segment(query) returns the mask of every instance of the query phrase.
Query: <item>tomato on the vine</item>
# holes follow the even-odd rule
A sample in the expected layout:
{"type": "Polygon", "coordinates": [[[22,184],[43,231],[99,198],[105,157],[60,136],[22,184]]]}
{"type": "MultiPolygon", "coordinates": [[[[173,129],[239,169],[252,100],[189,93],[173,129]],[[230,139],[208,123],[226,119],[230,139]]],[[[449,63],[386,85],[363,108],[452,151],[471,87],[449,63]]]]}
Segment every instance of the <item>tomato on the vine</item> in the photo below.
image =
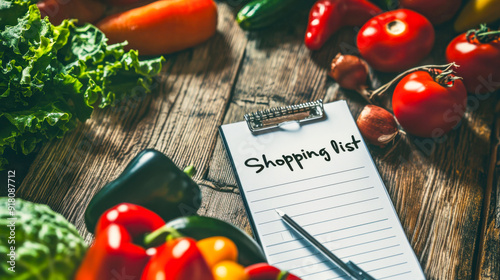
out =
{"type": "Polygon", "coordinates": [[[440,24],[447,21],[451,19],[459,9],[461,5],[461,0],[399,0],[399,7],[413,10],[418,12],[425,16],[432,23],[436,25],[440,24]]]}
{"type": "Polygon", "coordinates": [[[464,114],[467,101],[467,93],[462,81],[449,72],[436,71],[434,74],[427,71],[417,71],[407,75],[398,83],[393,94],[392,103],[394,114],[398,121],[405,131],[411,134],[422,137],[434,137],[439,138],[452,129],[459,123],[464,114]]]}
{"type": "Polygon", "coordinates": [[[357,45],[361,54],[370,65],[375,69],[386,72],[398,72],[412,67],[429,54],[434,44],[435,34],[432,24],[423,16],[417,12],[406,9],[400,9],[387,12],[374,17],[366,23],[360,30],[357,36],[357,45]]]}
{"type": "Polygon", "coordinates": [[[480,29],[467,32],[458,36],[450,42],[446,50],[446,59],[450,62],[454,62],[460,66],[456,71],[458,75],[462,77],[465,85],[468,92],[479,94],[483,94],[500,89],[500,31],[489,31],[487,27],[483,25],[480,29]]]}

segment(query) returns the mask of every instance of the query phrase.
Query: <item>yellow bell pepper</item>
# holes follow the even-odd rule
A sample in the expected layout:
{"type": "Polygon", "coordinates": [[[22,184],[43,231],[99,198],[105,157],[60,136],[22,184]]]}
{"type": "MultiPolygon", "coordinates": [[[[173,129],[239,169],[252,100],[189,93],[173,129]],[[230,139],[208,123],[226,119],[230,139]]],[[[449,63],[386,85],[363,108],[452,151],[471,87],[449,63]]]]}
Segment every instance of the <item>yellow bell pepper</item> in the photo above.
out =
{"type": "Polygon", "coordinates": [[[478,27],[481,23],[490,23],[495,21],[500,18],[500,2],[497,0],[470,0],[463,9],[455,22],[454,27],[455,31],[460,32],[465,31],[469,29],[478,27]]]}

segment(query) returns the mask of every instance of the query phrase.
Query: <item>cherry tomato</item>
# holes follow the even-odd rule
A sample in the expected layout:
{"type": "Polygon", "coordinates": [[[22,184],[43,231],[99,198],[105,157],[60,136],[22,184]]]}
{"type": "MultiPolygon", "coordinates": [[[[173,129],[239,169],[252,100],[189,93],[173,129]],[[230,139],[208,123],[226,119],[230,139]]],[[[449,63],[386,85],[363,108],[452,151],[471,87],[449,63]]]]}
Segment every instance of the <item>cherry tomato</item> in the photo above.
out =
{"type": "Polygon", "coordinates": [[[392,101],[393,110],[397,119],[406,132],[421,137],[440,137],[457,125],[460,121],[465,111],[467,100],[467,92],[461,80],[457,80],[447,83],[450,87],[440,84],[428,71],[417,71],[407,75],[398,83],[393,94],[392,101]]]}
{"type": "MultiPolygon", "coordinates": [[[[450,62],[454,62],[460,66],[456,69],[457,75],[462,77],[465,85],[468,92],[479,94],[483,94],[488,92],[492,92],[500,88],[500,40],[498,36],[494,37],[481,38],[469,33],[469,37],[464,33],[453,39],[449,44],[446,50],[446,59],[450,62]]],[[[476,35],[480,34],[481,31],[477,30],[476,35]]],[[[487,33],[487,29],[482,31],[487,33]]]]}
{"type": "Polygon", "coordinates": [[[249,280],[249,275],[245,272],[245,268],[239,264],[235,262],[229,261],[222,261],[216,265],[212,268],[212,272],[214,276],[214,280],[249,280]]]}
{"type": "Polygon", "coordinates": [[[421,60],[428,55],[432,48],[434,43],[435,34],[432,24],[425,17],[418,13],[407,9],[399,9],[392,11],[386,12],[375,17],[370,20],[362,27],[357,36],[357,45],[361,54],[372,67],[378,70],[386,72],[396,72],[404,70],[416,65],[421,60]]]}
{"type": "Polygon", "coordinates": [[[429,21],[435,25],[440,24],[449,20],[453,17],[460,7],[462,0],[399,0],[399,7],[413,10],[418,12],[425,16],[429,21]]]}
{"type": "Polygon", "coordinates": [[[238,255],[237,247],[234,242],[227,238],[222,236],[215,236],[213,237],[206,238],[197,242],[198,247],[205,259],[205,260],[210,268],[223,261],[231,261],[236,262],[238,255]]]}

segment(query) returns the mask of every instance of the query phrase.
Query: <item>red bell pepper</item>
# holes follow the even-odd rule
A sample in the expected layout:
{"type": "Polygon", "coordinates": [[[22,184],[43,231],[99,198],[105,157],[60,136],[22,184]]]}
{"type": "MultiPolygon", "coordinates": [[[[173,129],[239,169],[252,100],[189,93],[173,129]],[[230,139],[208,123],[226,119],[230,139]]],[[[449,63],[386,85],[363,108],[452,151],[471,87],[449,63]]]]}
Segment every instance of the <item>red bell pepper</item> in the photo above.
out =
{"type": "Polygon", "coordinates": [[[305,43],[308,48],[312,50],[319,50],[329,38],[332,35],[343,26],[361,26],[371,18],[376,15],[382,12],[380,8],[374,4],[366,0],[319,0],[314,5],[310,11],[309,17],[309,21],[305,37],[305,43]]]}
{"type": "Polygon", "coordinates": [[[116,224],[112,224],[100,232],[91,248],[88,251],[76,274],[75,280],[120,279],[139,279],[140,276],[150,257],[148,253],[153,253],[154,249],[146,252],[146,249],[132,243],[132,237],[123,226],[116,224]]]}
{"type": "Polygon", "coordinates": [[[140,237],[146,233],[152,232],[165,224],[162,218],[153,212],[143,207],[137,205],[126,203],[122,203],[106,211],[100,218],[95,230],[96,236],[95,242],[89,250],[78,271],[75,280],[119,279],[138,279],[142,274],[143,270],[150,258],[155,252],[155,248],[147,250],[140,246],[133,243],[133,239],[140,237]]]}
{"type": "Polygon", "coordinates": [[[129,203],[122,203],[113,207],[102,214],[97,223],[95,231],[96,236],[98,236],[100,232],[107,228],[111,224],[118,224],[125,228],[133,238],[137,237],[146,233],[152,232],[165,225],[165,221],[158,215],[156,213],[141,206],[129,203]]]}
{"type": "Polygon", "coordinates": [[[212,272],[205,261],[202,254],[198,248],[195,240],[190,238],[186,238],[182,237],[167,241],[166,243],[156,248],[156,254],[152,256],[149,262],[146,266],[142,275],[141,280],[155,280],[159,279],[174,280],[213,280],[212,272]]]}
{"type": "Polygon", "coordinates": [[[259,263],[246,267],[245,271],[249,276],[251,280],[301,280],[301,278],[287,272],[288,271],[283,271],[277,268],[266,263],[259,263]]]}

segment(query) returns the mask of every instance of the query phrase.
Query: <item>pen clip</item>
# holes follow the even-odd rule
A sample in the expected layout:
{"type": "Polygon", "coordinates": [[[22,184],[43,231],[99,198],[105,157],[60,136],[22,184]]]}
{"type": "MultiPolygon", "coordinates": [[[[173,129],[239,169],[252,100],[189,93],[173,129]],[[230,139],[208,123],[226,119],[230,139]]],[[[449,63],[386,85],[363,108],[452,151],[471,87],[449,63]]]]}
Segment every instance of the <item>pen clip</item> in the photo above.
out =
{"type": "Polygon", "coordinates": [[[354,263],[350,261],[349,261],[345,263],[348,268],[349,268],[352,275],[355,279],[360,280],[377,280],[363,270],[354,263]]]}

